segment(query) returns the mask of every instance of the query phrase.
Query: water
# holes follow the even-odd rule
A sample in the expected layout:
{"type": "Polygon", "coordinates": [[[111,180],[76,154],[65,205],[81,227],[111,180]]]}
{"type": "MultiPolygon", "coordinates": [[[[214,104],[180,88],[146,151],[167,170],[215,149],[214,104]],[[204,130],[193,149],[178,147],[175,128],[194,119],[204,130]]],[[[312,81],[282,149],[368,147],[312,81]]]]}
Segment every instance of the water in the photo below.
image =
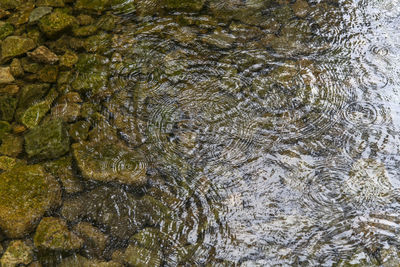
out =
{"type": "MultiPolygon", "coordinates": [[[[229,1],[207,1],[206,8],[194,13],[169,11],[162,15],[145,16],[153,1],[143,1],[136,12],[113,11],[122,19],[112,32],[112,39],[99,69],[110,68],[110,89],[93,96],[88,95],[85,100],[101,105],[101,113],[106,119],[106,125],[118,130],[119,140],[139,153],[137,169],[147,168],[150,184],[138,193],[129,186],[102,184],[87,185],[88,196],[102,203],[101,197],[112,199],[112,205],[101,204],[97,214],[82,216],[79,220],[96,221],[98,227],[107,224],[106,214],[114,214],[120,222],[110,230],[104,227],[113,238],[102,258],[110,259],[113,251],[126,249],[130,235],[152,229],[164,238],[147,235],[150,241],[147,248],[160,254],[164,266],[188,265],[233,266],[346,266],[350,264],[392,266],[400,261],[400,189],[400,22],[399,1],[379,0],[307,1],[307,7],[296,16],[287,0],[279,4],[266,1],[229,1]],[[168,207],[167,215],[154,208],[160,215],[138,226],[135,215],[149,210],[137,210],[136,203],[129,195],[133,191],[141,196],[153,196],[168,207]]],[[[107,168],[118,174],[127,168],[129,153],[121,151],[107,168]]],[[[69,220],[62,209],[61,214],[69,220]]]]}
{"type": "MultiPolygon", "coordinates": [[[[168,16],[147,18],[135,25],[129,25],[130,17],[125,18],[128,24],[120,27],[121,43],[115,47],[124,61],[131,60],[120,77],[124,86],[114,95],[127,101],[126,112],[133,112],[138,119],[120,130],[129,143],[130,130],[140,121],[139,131],[149,158],[147,163],[168,179],[157,185],[179,198],[173,209],[175,224],[190,224],[178,229],[169,225],[159,229],[176,241],[176,250],[192,249],[187,259],[192,265],[226,261],[247,266],[291,265],[330,266],[352,260],[361,264],[368,262],[382,263],[388,260],[379,251],[399,245],[399,136],[399,29],[400,10],[394,1],[353,1],[331,3],[312,1],[309,13],[304,19],[283,15],[288,5],[265,8],[265,21],[273,17],[282,25],[276,30],[243,24],[239,22],[212,24],[209,16],[176,13],[168,16]]],[[[166,265],[176,265],[177,256],[172,253],[165,258],[166,265]]],[[[112,96],[107,105],[117,105],[112,96]]]]}

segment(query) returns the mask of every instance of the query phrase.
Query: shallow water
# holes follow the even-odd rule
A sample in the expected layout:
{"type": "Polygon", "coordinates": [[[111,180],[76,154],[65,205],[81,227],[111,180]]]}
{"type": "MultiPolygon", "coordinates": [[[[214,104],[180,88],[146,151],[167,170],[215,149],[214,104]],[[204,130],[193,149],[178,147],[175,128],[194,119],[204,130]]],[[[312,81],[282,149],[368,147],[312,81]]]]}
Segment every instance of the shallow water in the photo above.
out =
{"type": "MultiPolygon", "coordinates": [[[[220,24],[220,31],[226,32],[231,40],[226,44],[208,45],[209,31],[195,25],[176,25],[176,17],[151,18],[135,25],[123,25],[120,30],[121,38],[125,38],[121,55],[132,60],[131,69],[121,76],[121,96],[129,100],[126,107],[128,114],[132,110],[142,123],[140,129],[148,159],[146,163],[168,178],[163,186],[179,198],[173,212],[178,224],[190,219],[193,224],[178,231],[168,227],[161,230],[177,240],[184,236],[187,244],[195,245],[190,258],[191,263],[202,264],[219,259],[250,266],[257,265],[335,265],[361,251],[367,251],[380,262],[386,260],[374,252],[386,247],[398,245],[399,217],[399,111],[399,27],[400,9],[394,1],[357,1],[353,0],[325,6],[317,4],[305,19],[292,18],[282,24],[279,34],[283,37],[287,30],[287,46],[279,45],[274,49],[260,40],[269,36],[268,29],[236,31],[234,21],[230,25],[220,24]],[[190,35],[187,40],[178,40],[181,30],[190,35]]],[[[167,256],[166,265],[174,265],[174,256],[167,256]]],[[[205,17],[187,15],[192,21],[205,17]]],[[[124,137],[129,140],[128,124],[124,137]]],[[[115,105],[111,98],[109,106],[115,105]]],[[[185,248],[178,244],[177,250],[185,248]]]]}
{"type": "MultiPolygon", "coordinates": [[[[157,247],[157,238],[150,239],[151,247],[161,253],[164,266],[186,265],[257,266],[333,266],[351,264],[392,266],[400,261],[400,189],[400,1],[379,0],[311,1],[303,19],[293,14],[289,3],[266,5],[261,1],[221,1],[221,5],[253,5],[261,10],[259,18],[235,16],[232,20],[220,20],[206,7],[200,13],[168,12],[162,15],[140,17],[135,13],[114,11],[122,20],[112,32],[111,46],[101,53],[106,57],[99,69],[110,68],[109,86],[113,90],[100,97],[87,96],[85,101],[101,104],[101,113],[107,120],[106,125],[118,130],[118,137],[140,154],[139,171],[146,167],[151,183],[138,194],[155,196],[170,209],[168,216],[161,215],[151,225],[169,241],[157,247]]],[[[86,192],[96,188],[113,188],[103,197],[114,200],[114,205],[101,204],[97,215],[89,215],[82,220],[99,222],[105,209],[121,217],[121,224],[110,230],[113,237],[103,258],[110,259],[110,251],[126,248],[129,237],[125,232],[138,232],[132,214],[148,211],[136,210],[130,197],[131,187],[98,183],[87,185],[86,192]]],[[[117,152],[110,166],[103,166],[117,173],[126,168],[126,152],[117,152]]],[[[94,189],[89,197],[103,195],[94,189]]]]}

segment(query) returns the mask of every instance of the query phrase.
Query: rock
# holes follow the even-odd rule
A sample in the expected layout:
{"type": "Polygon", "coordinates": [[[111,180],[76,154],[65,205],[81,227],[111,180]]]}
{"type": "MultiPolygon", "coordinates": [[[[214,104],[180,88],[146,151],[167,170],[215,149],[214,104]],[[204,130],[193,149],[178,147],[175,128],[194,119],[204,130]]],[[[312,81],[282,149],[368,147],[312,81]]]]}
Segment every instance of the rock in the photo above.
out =
{"type": "Polygon", "coordinates": [[[230,48],[235,40],[235,36],[224,31],[220,29],[216,29],[213,34],[206,36],[202,38],[202,41],[212,45],[216,46],[220,48],[230,48]]]}
{"type": "Polygon", "coordinates": [[[36,6],[41,7],[64,7],[65,5],[64,0],[37,0],[36,2],[36,6]]]}
{"type": "Polygon", "coordinates": [[[43,65],[36,62],[33,62],[30,58],[26,57],[25,57],[21,59],[21,63],[22,67],[25,72],[34,73],[38,73],[43,67],[43,65]]]}
{"type": "Polygon", "coordinates": [[[135,186],[142,186],[147,183],[146,168],[140,158],[139,154],[131,150],[127,147],[121,144],[104,141],[102,142],[87,142],[77,143],[72,145],[73,150],[73,154],[78,166],[82,173],[83,177],[90,180],[94,180],[106,182],[116,181],[118,182],[135,186]]]}
{"type": "Polygon", "coordinates": [[[1,45],[1,49],[2,61],[5,62],[14,57],[25,54],[27,52],[35,48],[35,44],[33,40],[29,38],[17,36],[9,36],[3,41],[1,45]]]}
{"type": "Polygon", "coordinates": [[[28,129],[24,126],[19,124],[14,124],[12,128],[12,132],[15,134],[20,134],[26,131],[28,129]]]}
{"type": "Polygon", "coordinates": [[[59,205],[61,201],[61,190],[56,180],[51,175],[47,174],[41,166],[37,165],[17,165],[10,170],[0,174],[0,227],[9,238],[20,238],[31,232],[35,227],[45,212],[59,205]]]}
{"type": "Polygon", "coordinates": [[[46,170],[55,177],[59,179],[61,182],[65,191],[70,194],[79,192],[83,190],[83,186],[79,178],[74,175],[72,167],[72,159],[69,155],[56,160],[45,162],[43,165],[46,170]]]}
{"type": "Polygon", "coordinates": [[[77,18],[78,21],[80,25],[86,26],[94,23],[95,21],[90,15],[82,14],[80,14],[77,18]]]}
{"type": "Polygon", "coordinates": [[[57,98],[58,94],[58,93],[53,87],[43,101],[38,102],[34,104],[25,110],[21,116],[21,122],[28,128],[33,128],[39,124],[42,119],[50,109],[50,107],[55,99],[57,98]]]}
{"type": "Polygon", "coordinates": [[[5,171],[10,170],[16,165],[17,161],[15,158],[13,158],[5,156],[0,156],[0,170],[1,170],[5,171]]]}
{"type": "Polygon", "coordinates": [[[16,8],[20,6],[24,3],[25,0],[0,0],[0,8],[5,9],[12,9],[16,8]]]}
{"type": "Polygon", "coordinates": [[[108,236],[103,233],[97,228],[86,222],[81,222],[75,226],[73,230],[78,236],[84,240],[85,244],[83,250],[86,255],[90,257],[101,258],[104,251],[106,247],[108,239],[108,236]]]}
{"type": "Polygon", "coordinates": [[[78,121],[70,126],[69,133],[69,134],[74,141],[77,142],[81,142],[87,139],[89,132],[90,127],[90,123],[86,121],[78,121]]]}
{"type": "Polygon", "coordinates": [[[12,74],[11,75],[10,67],[0,67],[0,84],[7,84],[12,82],[15,81],[15,80],[12,74]]]}
{"type": "Polygon", "coordinates": [[[11,127],[9,123],[6,121],[0,121],[0,140],[7,134],[11,131],[11,127]]]}
{"type": "Polygon", "coordinates": [[[33,23],[38,21],[43,17],[49,14],[53,11],[53,8],[51,7],[44,6],[36,8],[31,12],[31,13],[29,17],[29,23],[33,23]]]}
{"type": "Polygon", "coordinates": [[[68,49],[62,57],[61,55],[60,62],[60,66],[68,68],[72,68],[78,61],[79,59],[77,54],[69,50],[68,49]]]}
{"type": "Polygon", "coordinates": [[[17,110],[15,114],[15,118],[20,122],[22,117],[27,109],[29,107],[36,103],[40,102],[45,95],[48,91],[50,86],[49,84],[28,84],[23,87],[19,96],[18,106],[17,110]]]}
{"type": "Polygon", "coordinates": [[[17,105],[17,100],[16,98],[9,95],[3,95],[5,96],[0,96],[0,119],[6,121],[12,121],[14,117],[14,115],[17,105]]]}
{"type": "Polygon", "coordinates": [[[308,14],[310,12],[310,8],[307,2],[308,1],[302,0],[296,0],[296,1],[292,6],[293,11],[296,16],[300,18],[305,18],[308,14]]]}
{"type": "Polygon", "coordinates": [[[84,241],[73,233],[70,232],[65,221],[59,218],[51,217],[44,217],[40,222],[36,230],[34,237],[34,244],[38,249],[51,250],[65,251],[76,250],[82,247],[84,241]]]}
{"type": "Polygon", "coordinates": [[[92,53],[103,53],[107,51],[111,48],[111,35],[107,33],[99,33],[101,34],[94,35],[89,37],[85,40],[84,47],[87,52],[92,53]]]}
{"type": "Polygon", "coordinates": [[[47,83],[55,83],[57,80],[58,75],[59,67],[54,65],[47,65],[41,69],[38,73],[40,81],[47,83]]]}
{"type": "Polygon", "coordinates": [[[122,257],[123,257],[123,261],[131,266],[152,266],[156,267],[157,266],[161,266],[162,261],[162,257],[160,253],[154,252],[150,250],[136,246],[132,245],[129,245],[127,249],[125,251],[122,257]]]}
{"type": "Polygon", "coordinates": [[[45,46],[41,46],[37,48],[32,52],[28,52],[27,54],[31,59],[40,63],[51,64],[55,64],[59,60],[57,55],[55,54],[51,51],[45,46]]]}
{"type": "Polygon", "coordinates": [[[168,9],[178,10],[192,12],[199,11],[203,8],[205,1],[206,0],[164,0],[165,7],[168,9]]]}
{"type": "Polygon", "coordinates": [[[26,265],[33,261],[33,247],[26,242],[21,240],[14,240],[16,241],[11,241],[4,254],[1,258],[0,261],[0,265],[3,267],[11,267],[18,266],[22,264],[26,265]]]}
{"type": "Polygon", "coordinates": [[[63,104],[59,104],[55,106],[51,109],[51,114],[53,118],[57,118],[61,119],[66,122],[73,122],[77,120],[80,115],[81,105],[74,103],[67,103],[63,104]]]}
{"type": "Polygon", "coordinates": [[[111,261],[107,262],[94,259],[88,259],[78,254],[74,255],[67,258],[62,259],[62,261],[58,267],[109,267],[122,267],[123,265],[117,262],[111,261]]]}
{"type": "Polygon", "coordinates": [[[151,227],[146,227],[146,228],[137,233],[131,237],[129,241],[133,244],[150,250],[153,251],[158,251],[162,249],[167,249],[171,244],[171,237],[165,234],[160,232],[158,229],[151,227]]]}
{"type": "Polygon", "coordinates": [[[16,59],[13,59],[10,65],[10,70],[11,74],[15,77],[20,77],[24,75],[24,71],[22,67],[21,63],[19,59],[15,58],[16,59]]]}
{"type": "Polygon", "coordinates": [[[90,36],[96,33],[98,29],[96,26],[92,25],[87,25],[89,26],[84,26],[74,29],[73,32],[74,36],[79,37],[85,37],[90,36]]]}
{"type": "Polygon", "coordinates": [[[12,134],[6,134],[2,139],[2,143],[0,147],[0,153],[7,156],[14,157],[14,158],[18,156],[23,150],[23,145],[24,139],[20,136],[16,136],[12,134]]]}
{"type": "Polygon", "coordinates": [[[100,12],[104,11],[108,6],[109,8],[109,0],[77,0],[75,6],[75,8],[80,9],[85,9],[100,12]]]}
{"type": "Polygon", "coordinates": [[[0,22],[0,40],[2,40],[9,36],[13,34],[14,30],[14,26],[9,23],[1,21],[0,22]]]}
{"type": "Polygon", "coordinates": [[[343,183],[343,190],[349,197],[353,201],[360,203],[365,203],[378,201],[379,202],[386,202],[390,201],[390,197],[393,187],[390,181],[385,165],[381,162],[371,159],[360,159],[354,163],[349,173],[349,178],[343,183]]]}
{"type": "Polygon", "coordinates": [[[11,95],[16,95],[19,91],[19,87],[18,85],[12,84],[13,85],[8,85],[4,87],[0,88],[0,94],[7,94],[13,96],[11,95]]]}
{"type": "Polygon", "coordinates": [[[155,222],[159,223],[164,220],[170,220],[171,210],[156,200],[151,197],[147,197],[141,199],[121,188],[115,188],[102,186],[71,199],[66,200],[61,210],[61,215],[69,221],[74,222],[80,221],[84,218],[97,224],[105,226],[112,236],[125,240],[131,236],[145,225],[154,225],[155,222]]]}
{"type": "Polygon", "coordinates": [[[67,14],[61,11],[57,10],[51,13],[52,14],[47,15],[40,19],[39,23],[39,27],[42,32],[47,36],[50,38],[52,38],[56,37],[62,33],[66,31],[71,29],[76,23],[76,21],[74,17],[67,14]]]}
{"type": "Polygon", "coordinates": [[[69,150],[69,137],[66,128],[61,120],[53,119],[38,126],[29,131],[25,136],[25,148],[26,152],[30,158],[41,159],[52,159],[57,158],[66,154],[69,150]]]}

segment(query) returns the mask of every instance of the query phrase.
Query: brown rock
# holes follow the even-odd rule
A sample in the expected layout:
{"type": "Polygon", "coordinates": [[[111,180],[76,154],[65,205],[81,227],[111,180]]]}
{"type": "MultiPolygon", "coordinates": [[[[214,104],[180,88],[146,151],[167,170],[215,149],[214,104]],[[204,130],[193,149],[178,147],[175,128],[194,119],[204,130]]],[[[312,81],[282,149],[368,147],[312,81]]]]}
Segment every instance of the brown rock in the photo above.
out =
{"type": "Polygon", "coordinates": [[[14,78],[10,71],[10,67],[0,67],[0,84],[7,84],[12,82],[16,80],[14,78]]]}
{"type": "Polygon", "coordinates": [[[41,46],[37,48],[32,52],[28,52],[27,54],[29,57],[35,61],[42,63],[49,64],[55,64],[59,59],[57,55],[55,54],[45,46],[41,46]]]}

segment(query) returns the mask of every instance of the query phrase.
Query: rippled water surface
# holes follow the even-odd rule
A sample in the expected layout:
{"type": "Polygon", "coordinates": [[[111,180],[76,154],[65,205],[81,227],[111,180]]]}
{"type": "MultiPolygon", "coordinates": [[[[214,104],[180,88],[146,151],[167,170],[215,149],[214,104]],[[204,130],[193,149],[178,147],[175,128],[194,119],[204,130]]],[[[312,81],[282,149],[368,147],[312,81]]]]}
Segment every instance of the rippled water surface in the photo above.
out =
{"type": "MultiPolygon", "coordinates": [[[[309,1],[305,14],[294,15],[290,3],[272,4],[248,1],[211,1],[200,13],[170,12],[162,15],[137,17],[136,13],[118,15],[124,19],[114,30],[109,64],[114,70],[110,78],[114,92],[101,102],[109,124],[118,130],[120,138],[132,147],[143,152],[142,162],[152,177],[147,193],[161,192],[168,197],[161,198],[171,210],[169,219],[162,217],[155,226],[171,242],[162,251],[166,266],[175,266],[178,262],[190,265],[218,264],[252,266],[289,265],[329,266],[349,263],[365,265],[400,263],[398,255],[400,223],[399,187],[400,183],[400,2],[387,0],[309,1]],[[224,5],[222,9],[252,4],[261,11],[246,17],[236,14],[226,20],[217,18],[211,11],[213,6],[224,5]]],[[[116,158],[115,171],[125,167],[116,158]]]]}

